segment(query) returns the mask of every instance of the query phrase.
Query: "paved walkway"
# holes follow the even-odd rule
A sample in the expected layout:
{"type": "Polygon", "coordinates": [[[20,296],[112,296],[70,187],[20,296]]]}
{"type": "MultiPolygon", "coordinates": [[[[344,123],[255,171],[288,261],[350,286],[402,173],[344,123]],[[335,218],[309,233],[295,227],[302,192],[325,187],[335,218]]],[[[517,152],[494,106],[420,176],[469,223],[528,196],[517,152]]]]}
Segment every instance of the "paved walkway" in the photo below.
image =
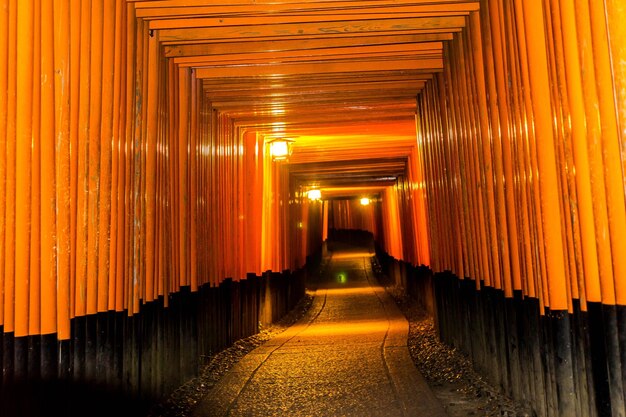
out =
{"type": "Polygon", "coordinates": [[[370,253],[354,250],[334,251],[325,282],[320,283],[311,308],[303,319],[278,336],[253,351],[237,364],[200,403],[193,416],[421,416],[436,417],[447,416],[421,376],[412,364],[407,347],[408,323],[384,289],[377,285],[370,266],[370,253]]]}

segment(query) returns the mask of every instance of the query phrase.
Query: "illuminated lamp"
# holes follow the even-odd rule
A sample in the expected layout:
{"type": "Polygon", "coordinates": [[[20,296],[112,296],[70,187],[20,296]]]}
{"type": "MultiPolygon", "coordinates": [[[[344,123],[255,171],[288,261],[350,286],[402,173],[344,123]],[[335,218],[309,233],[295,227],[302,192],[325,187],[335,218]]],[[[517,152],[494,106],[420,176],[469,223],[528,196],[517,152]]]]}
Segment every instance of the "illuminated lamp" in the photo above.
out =
{"type": "Polygon", "coordinates": [[[360,199],[360,204],[364,206],[369,205],[370,203],[370,199],[366,197],[364,197],[360,199]]]}
{"type": "Polygon", "coordinates": [[[314,201],[321,200],[321,191],[318,189],[312,189],[308,191],[307,195],[309,200],[314,201]]]}
{"type": "Polygon", "coordinates": [[[291,142],[294,141],[284,138],[279,138],[268,142],[270,147],[270,155],[274,161],[281,161],[286,160],[289,156],[291,152],[291,142]]]}

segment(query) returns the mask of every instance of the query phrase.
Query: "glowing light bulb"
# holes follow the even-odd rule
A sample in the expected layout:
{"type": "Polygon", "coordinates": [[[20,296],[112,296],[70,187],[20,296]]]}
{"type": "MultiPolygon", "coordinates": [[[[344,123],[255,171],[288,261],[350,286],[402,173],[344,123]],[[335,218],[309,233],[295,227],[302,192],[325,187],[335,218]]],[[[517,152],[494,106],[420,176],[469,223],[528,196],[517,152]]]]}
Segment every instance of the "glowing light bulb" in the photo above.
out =
{"type": "Polygon", "coordinates": [[[364,206],[369,205],[370,203],[370,199],[366,197],[360,199],[360,204],[364,206]]]}
{"type": "Polygon", "coordinates": [[[313,190],[309,190],[307,194],[309,200],[315,201],[321,199],[321,191],[318,189],[311,189],[313,190]]]}
{"type": "Polygon", "coordinates": [[[284,159],[288,156],[289,152],[288,142],[282,141],[277,140],[270,143],[270,155],[275,159],[284,159]]]}

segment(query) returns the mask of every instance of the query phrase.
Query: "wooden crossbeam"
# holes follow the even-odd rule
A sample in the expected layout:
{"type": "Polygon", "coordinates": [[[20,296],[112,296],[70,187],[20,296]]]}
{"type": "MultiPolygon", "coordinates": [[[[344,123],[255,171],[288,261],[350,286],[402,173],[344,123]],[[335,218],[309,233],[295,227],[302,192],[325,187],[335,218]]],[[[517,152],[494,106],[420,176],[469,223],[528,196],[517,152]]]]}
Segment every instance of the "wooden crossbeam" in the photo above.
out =
{"type": "MultiPolygon", "coordinates": [[[[358,34],[384,32],[398,32],[415,30],[426,32],[448,31],[465,27],[465,16],[386,19],[377,20],[373,15],[370,19],[296,23],[273,24],[208,26],[188,28],[180,28],[161,29],[159,36],[162,42],[169,42],[214,39],[238,39],[268,37],[276,37],[316,35],[358,34]]],[[[212,21],[204,24],[217,24],[218,22],[212,21]]]]}
{"type": "Polygon", "coordinates": [[[479,6],[478,2],[467,2],[426,4],[413,2],[364,1],[358,2],[335,1],[337,2],[293,3],[275,3],[270,6],[261,3],[249,4],[217,4],[209,5],[205,3],[201,5],[182,7],[156,7],[146,3],[137,3],[137,16],[146,20],[179,17],[221,16],[225,15],[244,16],[273,15],[277,14],[286,15],[303,15],[356,12],[362,14],[368,14],[384,12],[389,14],[404,13],[410,13],[416,15],[427,13],[450,13],[469,12],[477,10],[479,6]]]}
{"type": "Polygon", "coordinates": [[[204,67],[196,68],[195,73],[196,77],[201,79],[206,78],[218,78],[230,76],[279,76],[301,74],[345,73],[358,71],[362,72],[412,70],[421,70],[425,72],[437,72],[443,70],[443,60],[439,58],[430,58],[428,59],[408,59],[388,61],[372,62],[363,62],[353,61],[342,63],[318,63],[271,65],[243,66],[226,66],[204,67]]]}
{"type": "Polygon", "coordinates": [[[326,61],[334,59],[344,59],[370,57],[412,56],[418,58],[437,57],[441,57],[443,46],[441,42],[427,42],[423,43],[346,47],[324,48],[312,50],[299,50],[275,52],[271,51],[251,53],[227,54],[178,57],[173,58],[174,62],[180,66],[225,65],[289,62],[300,61],[304,62],[317,60],[326,61]]]}
{"type": "Polygon", "coordinates": [[[191,43],[168,45],[163,45],[165,57],[202,56],[271,52],[306,51],[320,49],[328,50],[333,48],[384,45],[399,45],[452,40],[452,33],[427,33],[425,34],[399,34],[380,36],[349,36],[339,35],[331,37],[320,37],[308,39],[277,39],[262,41],[251,41],[239,40],[235,43],[232,39],[218,40],[208,40],[203,43],[191,43]]]}

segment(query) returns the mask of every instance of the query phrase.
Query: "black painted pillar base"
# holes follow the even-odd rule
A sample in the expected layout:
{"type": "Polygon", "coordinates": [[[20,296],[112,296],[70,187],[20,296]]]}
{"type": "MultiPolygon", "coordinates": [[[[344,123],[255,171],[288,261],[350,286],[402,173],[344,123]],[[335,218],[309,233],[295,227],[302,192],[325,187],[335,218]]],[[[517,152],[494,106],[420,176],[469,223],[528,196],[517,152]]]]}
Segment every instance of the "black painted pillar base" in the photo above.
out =
{"type": "Polygon", "coordinates": [[[516,399],[530,403],[538,417],[577,416],[625,416],[624,396],[626,377],[626,307],[588,303],[588,311],[582,311],[580,301],[574,300],[572,313],[566,310],[557,311],[546,309],[541,315],[539,300],[532,298],[522,298],[521,294],[515,292],[513,298],[505,298],[503,291],[481,285],[480,290],[474,287],[471,280],[460,279],[448,272],[435,274],[433,282],[438,334],[442,341],[468,354],[478,371],[482,371],[490,382],[516,399]]]}
{"type": "Polygon", "coordinates": [[[142,304],[139,313],[129,316],[127,311],[110,311],[71,319],[71,334],[68,340],[58,341],[56,334],[15,338],[13,333],[5,333],[0,325],[0,362],[2,369],[0,380],[0,417],[71,416],[138,416],[145,415],[151,403],[162,399],[185,382],[197,374],[200,365],[212,355],[229,346],[238,339],[257,333],[261,315],[270,322],[280,319],[304,296],[305,271],[284,271],[280,273],[269,272],[260,277],[250,273],[247,280],[238,281],[226,280],[218,287],[202,286],[197,293],[183,286],[179,292],[168,295],[169,306],[165,308],[165,297],[142,304]]]}
{"type": "Polygon", "coordinates": [[[626,398],[626,306],[616,305],[617,324],[619,345],[620,353],[621,373],[623,392],[624,397],[626,398]]]}
{"type": "Polygon", "coordinates": [[[572,345],[572,338],[570,324],[570,316],[568,310],[551,310],[550,315],[553,341],[555,374],[556,378],[556,385],[559,415],[564,416],[576,416],[576,400],[574,388],[573,366],[572,345]]]}

